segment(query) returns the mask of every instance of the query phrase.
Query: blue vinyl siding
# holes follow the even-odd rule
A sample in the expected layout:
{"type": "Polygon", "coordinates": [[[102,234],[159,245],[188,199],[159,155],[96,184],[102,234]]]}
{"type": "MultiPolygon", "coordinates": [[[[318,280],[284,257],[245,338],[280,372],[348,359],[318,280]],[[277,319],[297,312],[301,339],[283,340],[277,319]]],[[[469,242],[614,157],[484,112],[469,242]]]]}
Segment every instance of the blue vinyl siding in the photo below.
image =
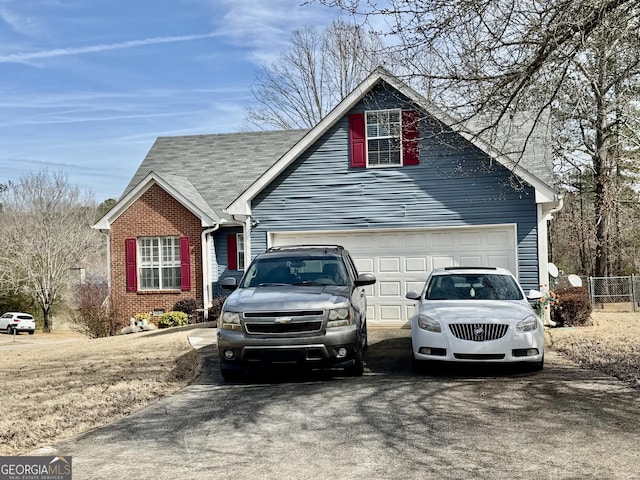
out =
{"type": "Polygon", "coordinates": [[[228,270],[228,245],[227,236],[230,234],[242,233],[242,227],[234,227],[232,228],[226,228],[218,230],[214,235],[214,259],[212,262],[215,266],[217,270],[212,270],[212,290],[213,296],[226,296],[229,292],[222,290],[219,286],[219,281],[227,277],[234,277],[240,280],[244,271],[228,270]]]}
{"type": "MultiPolygon", "coordinates": [[[[538,283],[537,220],[534,188],[526,184],[514,189],[510,183],[510,172],[446,127],[430,119],[422,119],[420,131],[420,165],[379,168],[351,168],[349,162],[349,135],[348,114],[347,114],[252,201],[253,217],[261,222],[252,232],[252,255],[258,254],[267,248],[266,232],[280,231],[441,227],[516,223],[520,280],[525,288],[536,288],[538,283]]],[[[398,99],[379,86],[349,113],[357,113],[369,109],[398,107],[398,99]]],[[[414,107],[400,105],[406,110],[414,107]]]]}

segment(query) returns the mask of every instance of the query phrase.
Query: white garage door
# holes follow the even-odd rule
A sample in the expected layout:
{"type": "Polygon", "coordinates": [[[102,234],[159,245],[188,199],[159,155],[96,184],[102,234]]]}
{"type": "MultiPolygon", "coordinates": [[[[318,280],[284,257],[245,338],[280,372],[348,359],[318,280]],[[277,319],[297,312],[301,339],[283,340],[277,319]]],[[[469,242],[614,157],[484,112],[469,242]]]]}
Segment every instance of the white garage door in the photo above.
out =
{"type": "Polygon", "coordinates": [[[377,280],[376,284],[368,287],[368,311],[367,318],[370,325],[404,325],[411,316],[415,303],[405,298],[407,291],[421,289],[428,273],[434,268],[452,266],[495,266],[507,268],[517,276],[515,224],[488,227],[406,230],[299,232],[277,232],[270,235],[270,244],[274,246],[298,244],[342,244],[351,254],[360,273],[375,273],[377,280]]]}

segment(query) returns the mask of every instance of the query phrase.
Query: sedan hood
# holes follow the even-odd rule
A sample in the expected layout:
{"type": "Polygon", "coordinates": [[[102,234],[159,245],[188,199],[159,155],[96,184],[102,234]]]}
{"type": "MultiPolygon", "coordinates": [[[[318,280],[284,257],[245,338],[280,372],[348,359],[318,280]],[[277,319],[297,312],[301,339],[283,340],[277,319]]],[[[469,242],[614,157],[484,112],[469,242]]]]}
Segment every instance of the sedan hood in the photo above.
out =
{"type": "Polygon", "coordinates": [[[349,287],[329,285],[275,285],[258,287],[237,289],[226,300],[226,309],[234,311],[271,311],[304,309],[308,310],[312,305],[314,309],[324,309],[342,306],[347,302],[349,294],[349,287]]]}
{"type": "Polygon", "coordinates": [[[465,300],[448,300],[444,301],[424,301],[420,307],[420,314],[428,316],[435,320],[442,321],[448,323],[465,323],[477,321],[505,321],[512,320],[517,322],[535,313],[527,301],[465,300]]]}

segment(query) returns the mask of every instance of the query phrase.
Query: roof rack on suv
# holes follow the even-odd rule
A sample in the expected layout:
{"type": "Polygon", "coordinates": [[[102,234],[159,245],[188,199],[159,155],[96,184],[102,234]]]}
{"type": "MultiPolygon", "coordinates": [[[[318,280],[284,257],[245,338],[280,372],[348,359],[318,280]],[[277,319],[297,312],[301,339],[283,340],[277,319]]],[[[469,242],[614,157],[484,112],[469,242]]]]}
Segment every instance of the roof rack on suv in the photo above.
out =
{"type": "Polygon", "coordinates": [[[307,248],[311,249],[315,248],[326,249],[331,249],[344,250],[344,247],[340,245],[328,244],[304,244],[300,245],[287,245],[270,247],[266,252],[272,252],[291,249],[302,249],[307,248]]]}

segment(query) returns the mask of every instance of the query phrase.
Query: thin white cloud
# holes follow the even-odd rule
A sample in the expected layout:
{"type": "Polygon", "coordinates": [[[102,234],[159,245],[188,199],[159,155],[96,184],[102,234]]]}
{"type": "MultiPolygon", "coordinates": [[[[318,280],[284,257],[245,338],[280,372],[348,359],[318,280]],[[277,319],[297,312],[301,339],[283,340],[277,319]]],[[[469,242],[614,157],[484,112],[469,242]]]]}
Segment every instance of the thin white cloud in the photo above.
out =
{"type": "Polygon", "coordinates": [[[20,34],[29,35],[33,34],[37,29],[36,22],[32,17],[22,16],[10,11],[6,8],[0,6],[0,20],[7,25],[14,31],[20,34]]]}
{"type": "Polygon", "coordinates": [[[215,37],[220,35],[217,33],[209,33],[205,34],[200,34],[177,36],[154,37],[145,39],[81,47],[73,48],[65,48],[48,50],[33,52],[28,52],[5,55],[0,55],[0,63],[21,63],[39,59],[101,52],[105,51],[157,44],[182,42],[191,41],[215,37]]]}

